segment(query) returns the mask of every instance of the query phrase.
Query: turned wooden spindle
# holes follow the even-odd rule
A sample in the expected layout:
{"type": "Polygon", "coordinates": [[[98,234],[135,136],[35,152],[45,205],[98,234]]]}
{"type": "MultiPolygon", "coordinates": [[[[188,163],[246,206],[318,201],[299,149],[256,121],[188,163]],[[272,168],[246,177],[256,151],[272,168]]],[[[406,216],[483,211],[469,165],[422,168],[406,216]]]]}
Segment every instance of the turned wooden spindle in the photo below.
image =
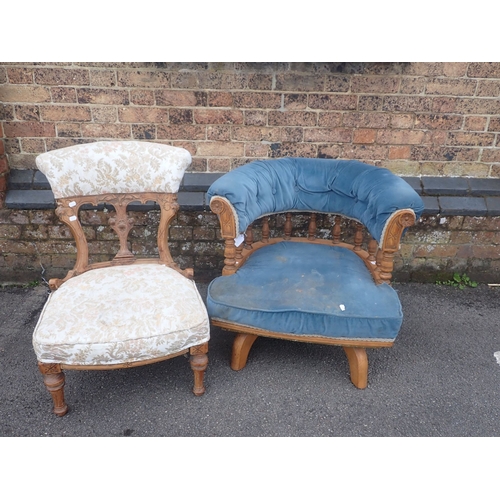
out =
{"type": "Polygon", "coordinates": [[[354,251],[358,252],[362,249],[361,247],[363,240],[363,225],[360,223],[356,222],[355,225],[354,247],[354,251]]]}
{"type": "Polygon", "coordinates": [[[235,245],[234,238],[225,238],[224,258],[224,267],[222,271],[222,275],[230,275],[235,273],[236,269],[235,265],[236,263],[236,249],[235,245]]]}
{"type": "Polygon", "coordinates": [[[340,242],[341,230],[341,218],[340,216],[336,216],[334,222],[334,226],[332,232],[333,240],[333,244],[337,244],[340,242]]]}
{"type": "Polygon", "coordinates": [[[291,220],[292,216],[291,212],[286,214],[286,219],[284,227],[284,238],[285,240],[289,240],[291,239],[292,229],[292,222],[291,220]]]}
{"type": "Polygon", "coordinates": [[[244,246],[244,245],[242,242],[239,246],[235,247],[235,265],[237,269],[240,265],[242,261],[242,254],[244,246]]]}
{"type": "Polygon", "coordinates": [[[312,213],[310,217],[308,229],[308,240],[314,240],[316,237],[317,224],[316,223],[316,214],[312,213]]]}
{"type": "Polygon", "coordinates": [[[269,241],[270,232],[269,223],[269,216],[268,218],[267,216],[263,218],[262,227],[262,241],[266,243],[269,241]]]}
{"type": "Polygon", "coordinates": [[[380,270],[379,276],[381,281],[385,283],[389,284],[392,278],[392,274],[394,263],[394,253],[380,250],[377,255],[377,264],[380,270]]]}
{"type": "Polygon", "coordinates": [[[253,234],[253,229],[251,223],[247,228],[246,232],[245,233],[245,249],[249,250],[252,249],[253,241],[254,243],[253,234]]]}
{"type": "Polygon", "coordinates": [[[368,244],[368,255],[369,253],[368,259],[372,264],[376,264],[376,253],[378,248],[378,244],[376,240],[375,239],[371,239],[368,244]]]}

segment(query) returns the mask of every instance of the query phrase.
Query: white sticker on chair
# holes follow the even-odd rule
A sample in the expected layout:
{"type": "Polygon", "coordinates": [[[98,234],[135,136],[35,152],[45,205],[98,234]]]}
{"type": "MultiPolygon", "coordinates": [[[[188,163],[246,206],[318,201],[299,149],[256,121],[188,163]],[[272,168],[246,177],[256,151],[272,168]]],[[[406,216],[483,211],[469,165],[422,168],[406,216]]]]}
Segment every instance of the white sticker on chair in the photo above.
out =
{"type": "Polygon", "coordinates": [[[69,219],[69,221],[73,221],[77,220],[77,217],[73,215],[74,216],[70,216],[69,219]]]}
{"type": "Polygon", "coordinates": [[[243,243],[245,236],[244,238],[244,234],[241,234],[234,239],[234,240],[236,247],[238,247],[243,243]]]}
{"type": "Polygon", "coordinates": [[[76,206],[76,202],[75,201],[71,201],[68,205],[70,206],[68,207],[72,207],[76,206]]]}

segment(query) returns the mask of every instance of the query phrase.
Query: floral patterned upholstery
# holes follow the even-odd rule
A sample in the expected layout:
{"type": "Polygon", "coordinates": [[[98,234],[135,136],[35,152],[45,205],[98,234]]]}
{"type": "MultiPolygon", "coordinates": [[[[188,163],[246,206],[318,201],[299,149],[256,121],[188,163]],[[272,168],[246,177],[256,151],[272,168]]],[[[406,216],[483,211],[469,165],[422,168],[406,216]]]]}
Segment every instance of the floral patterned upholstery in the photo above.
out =
{"type": "Polygon", "coordinates": [[[58,363],[78,365],[108,365],[141,361],[163,357],[209,340],[209,322],[207,312],[194,282],[168,267],[149,264],[135,264],[92,270],[69,280],[50,296],[43,310],[33,335],[33,344],[38,360],[44,363],[58,363]]]}
{"type": "Polygon", "coordinates": [[[45,174],[51,186],[55,198],[112,193],[163,192],[172,193],[177,192],[185,170],[191,163],[191,154],[182,148],[161,144],[138,141],[102,141],[68,147],[41,154],[36,159],[37,168],[45,174]]]}

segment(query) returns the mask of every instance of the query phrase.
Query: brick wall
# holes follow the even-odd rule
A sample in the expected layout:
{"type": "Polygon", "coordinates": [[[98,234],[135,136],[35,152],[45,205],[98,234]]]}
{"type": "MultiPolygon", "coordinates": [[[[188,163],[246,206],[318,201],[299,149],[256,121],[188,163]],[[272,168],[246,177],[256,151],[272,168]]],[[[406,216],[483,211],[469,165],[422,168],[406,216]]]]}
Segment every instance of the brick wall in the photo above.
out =
{"type": "MultiPolygon", "coordinates": [[[[255,159],[289,156],[351,158],[386,167],[400,175],[413,177],[428,176],[500,178],[500,63],[464,63],[0,63],[0,210],[6,192],[8,169],[34,169],[36,156],[45,151],[94,140],[127,139],[157,141],[187,148],[193,156],[192,172],[224,172],[255,159]]],[[[500,217],[443,216],[427,214],[418,230],[409,233],[399,265],[400,277],[428,278],[435,272],[458,270],[479,274],[485,279],[500,278],[498,254],[500,217]]],[[[38,276],[41,264],[60,275],[69,266],[71,240],[45,210],[4,210],[0,211],[1,272],[18,268],[18,276],[38,276]]],[[[205,228],[195,221],[210,220],[210,212],[182,213],[173,235],[174,247],[181,244],[174,234],[181,233],[190,249],[203,250],[201,257],[190,256],[197,271],[210,273],[220,263],[220,242],[211,239],[216,228],[205,228]]],[[[104,236],[89,223],[90,238],[104,249],[104,236]]]]}

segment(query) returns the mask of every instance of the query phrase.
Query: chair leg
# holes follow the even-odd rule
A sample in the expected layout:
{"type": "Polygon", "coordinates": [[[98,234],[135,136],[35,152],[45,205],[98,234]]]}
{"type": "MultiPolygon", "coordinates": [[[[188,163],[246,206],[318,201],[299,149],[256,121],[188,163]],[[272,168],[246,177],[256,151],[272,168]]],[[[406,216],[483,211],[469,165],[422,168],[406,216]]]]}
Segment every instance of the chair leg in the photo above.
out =
{"type": "Polygon", "coordinates": [[[54,406],[53,411],[56,415],[62,417],[68,412],[68,407],[65,402],[64,394],[65,376],[59,364],[50,363],[50,364],[38,362],[39,371],[42,373],[45,385],[52,397],[54,406]]]}
{"type": "Polygon", "coordinates": [[[208,357],[206,353],[208,352],[208,342],[200,345],[191,347],[190,350],[190,366],[194,373],[194,383],[193,392],[196,396],[200,396],[205,393],[204,378],[205,373],[208,363],[208,357]]]}
{"type": "Polygon", "coordinates": [[[357,388],[362,389],[366,388],[368,383],[368,358],[365,348],[351,347],[343,347],[347,356],[349,364],[351,381],[357,388]]]}
{"type": "Polygon", "coordinates": [[[253,334],[248,334],[240,333],[236,335],[233,344],[232,351],[231,364],[231,368],[236,371],[243,369],[246,365],[250,349],[258,336],[253,334]]]}

